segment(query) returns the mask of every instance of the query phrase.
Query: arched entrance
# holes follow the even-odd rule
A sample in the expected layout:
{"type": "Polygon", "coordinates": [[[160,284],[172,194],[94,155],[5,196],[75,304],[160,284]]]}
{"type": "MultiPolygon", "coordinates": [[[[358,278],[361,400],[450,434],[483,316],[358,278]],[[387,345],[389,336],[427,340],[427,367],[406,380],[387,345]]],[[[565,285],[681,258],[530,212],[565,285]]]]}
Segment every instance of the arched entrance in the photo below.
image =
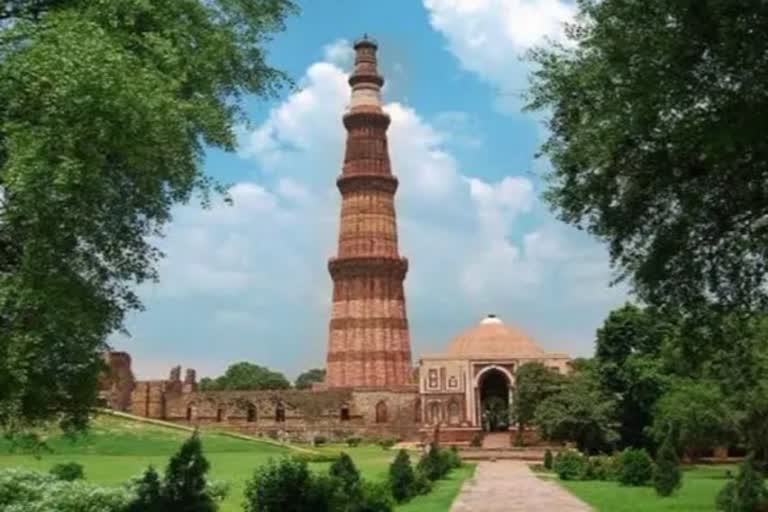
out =
{"type": "Polygon", "coordinates": [[[504,431],[508,430],[510,422],[509,416],[510,410],[510,383],[509,378],[504,371],[498,368],[490,368],[482,373],[479,377],[478,382],[478,387],[480,403],[480,417],[483,430],[489,432],[504,431]]]}

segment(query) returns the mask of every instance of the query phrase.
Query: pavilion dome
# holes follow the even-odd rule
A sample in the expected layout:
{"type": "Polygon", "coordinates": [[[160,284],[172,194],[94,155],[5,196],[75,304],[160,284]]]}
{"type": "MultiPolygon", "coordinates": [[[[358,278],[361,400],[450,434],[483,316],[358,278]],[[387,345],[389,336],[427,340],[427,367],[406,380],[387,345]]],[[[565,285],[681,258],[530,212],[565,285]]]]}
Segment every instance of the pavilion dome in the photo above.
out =
{"type": "Polygon", "coordinates": [[[476,358],[480,357],[497,358],[512,358],[526,356],[537,356],[545,353],[540,347],[519,328],[506,324],[494,315],[489,315],[476,326],[460,334],[449,343],[447,354],[461,358],[476,358]]]}

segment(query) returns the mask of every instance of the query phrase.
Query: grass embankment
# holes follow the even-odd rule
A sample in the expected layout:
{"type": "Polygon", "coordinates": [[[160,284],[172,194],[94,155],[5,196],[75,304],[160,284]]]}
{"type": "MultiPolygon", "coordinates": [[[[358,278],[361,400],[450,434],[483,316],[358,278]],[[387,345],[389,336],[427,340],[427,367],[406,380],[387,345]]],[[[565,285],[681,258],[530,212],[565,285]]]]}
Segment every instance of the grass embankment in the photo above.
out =
{"type": "Polygon", "coordinates": [[[626,487],[610,481],[557,481],[564,487],[599,511],[612,512],[715,512],[715,498],[727,481],[726,473],[729,469],[734,474],[736,469],[729,466],[697,466],[684,468],[683,485],[677,493],[667,498],[658,497],[652,487],[626,487]]]}
{"type": "MultiPolygon", "coordinates": [[[[163,471],[169,458],[190,434],[187,430],[111,416],[101,415],[95,418],[89,433],[72,438],[52,434],[44,440],[51,451],[36,455],[10,453],[10,444],[0,436],[0,467],[24,467],[46,471],[56,464],[66,462],[77,462],[83,465],[86,479],[97,484],[111,486],[118,485],[139,474],[150,464],[163,471]]],[[[254,469],[269,459],[305,452],[271,442],[236,437],[223,433],[202,431],[203,450],[211,465],[210,478],[227,481],[230,485],[230,494],[221,507],[221,512],[241,511],[246,480],[250,479],[254,469]]],[[[387,477],[388,466],[396,452],[372,445],[365,445],[354,448],[338,445],[329,445],[317,450],[326,453],[348,452],[366,479],[381,481],[387,477]]],[[[441,512],[448,510],[464,479],[471,475],[474,467],[468,466],[454,471],[448,478],[437,483],[432,493],[416,498],[397,511],[441,512]]],[[[313,470],[325,472],[330,464],[310,464],[313,470]]]]}

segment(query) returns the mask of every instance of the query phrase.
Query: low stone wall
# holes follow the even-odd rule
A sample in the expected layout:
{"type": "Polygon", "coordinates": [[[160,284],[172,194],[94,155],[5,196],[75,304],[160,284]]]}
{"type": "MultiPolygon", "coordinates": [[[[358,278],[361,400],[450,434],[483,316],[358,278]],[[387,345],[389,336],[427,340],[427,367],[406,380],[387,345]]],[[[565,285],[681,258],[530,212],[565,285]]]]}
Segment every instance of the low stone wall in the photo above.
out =
{"type": "Polygon", "coordinates": [[[401,440],[416,441],[420,424],[417,420],[418,393],[415,386],[384,389],[371,388],[361,389],[236,391],[187,391],[171,385],[169,381],[146,381],[138,383],[132,395],[131,412],[136,415],[160,419],[185,425],[213,427],[256,436],[267,436],[275,439],[310,442],[319,435],[329,440],[343,440],[351,436],[374,438],[394,437],[401,440]]]}

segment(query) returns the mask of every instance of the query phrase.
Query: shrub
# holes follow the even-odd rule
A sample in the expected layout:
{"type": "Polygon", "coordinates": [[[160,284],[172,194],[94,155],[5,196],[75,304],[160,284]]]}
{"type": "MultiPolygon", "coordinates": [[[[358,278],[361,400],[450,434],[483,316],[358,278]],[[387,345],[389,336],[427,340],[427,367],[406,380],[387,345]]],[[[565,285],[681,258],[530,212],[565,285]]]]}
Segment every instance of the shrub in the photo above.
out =
{"type": "Polygon", "coordinates": [[[0,510],[7,512],[47,511],[66,512],[97,511],[102,512],[124,512],[132,497],[130,492],[124,488],[105,488],[81,481],[66,481],[60,480],[49,474],[26,470],[9,469],[0,471],[0,510]]]}
{"type": "Polygon", "coordinates": [[[603,481],[614,480],[617,478],[617,464],[615,459],[610,456],[597,456],[589,458],[593,469],[594,479],[603,481]]]}
{"type": "Polygon", "coordinates": [[[597,460],[588,456],[584,456],[581,471],[579,475],[578,479],[584,481],[597,480],[598,466],[597,468],[598,463],[597,460]]]}
{"type": "Polygon", "coordinates": [[[452,469],[458,468],[462,466],[462,460],[457,447],[454,444],[450,449],[446,451],[447,455],[447,460],[449,464],[449,468],[452,469]]]}
{"type": "Polygon", "coordinates": [[[392,495],[396,501],[401,502],[405,501],[411,497],[416,493],[415,485],[416,479],[411,463],[409,455],[405,450],[401,449],[393,462],[389,468],[389,484],[392,495]]]}
{"type": "Polygon", "coordinates": [[[56,483],[57,479],[52,475],[24,469],[4,469],[0,471],[0,511],[11,505],[18,503],[32,503],[41,498],[45,488],[56,483]]]}
{"type": "Polygon", "coordinates": [[[415,477],[413,488],[413,495],[424,495],[429,493],[432,489],[432,481],[421,471],[417,469],[414,473],[415,477]]]}
{"type": "Polygon", "coordinates": [[[390,512],[394,509],[394,504],[388,488],[385,484],[364,482],[362,489],[362,496],[359,502],[355,504],[351,504],[350,510],[353,512],[390,512]]]}
{"type": "Polygon", "coordinates": [[[382,439],[377,443],[384,449],[388,449],[392,448],[396,443],[397,445],[398,440],[397,438],[389,437],[387,438],[382,439]]]}
{"type": "Polygon", "coordinates": [[[481,447],[483,442],[484,436],[483,432],[478,432],[473,435],[473,436],[470,442],[470,446],[475,447],[481,447]]]}
{"type": "Polygon", "coordinates": [[[656,464],[653,477],[654,487],[658,495],[664,497],[669,496],[680,487],[682,478],[679,460],[673,442],[671,434],[669,432],[657,453],[656,464]]]}
{"type": "Polygon", "coordinates": [[[58,479],[65,481],[72,481],[84,479],[84,472],[83,467],[80,463],[73,462],[63,463],[57,464],[51,468],[50,473],[58,479]]]}
{"type": "Polygon", "coordinates": [[[554,462],[553,469],[560,479],[565,480],[577,480],[583,475],[585,462],[584,458],[580,453],[573,451],[569,451],[564,453],[559,453],[554,462]]]}
{"type": "Polygon", "coordinates": [[[333,463],[339,458],[339,454],[325,454],[321,453],[317,454],[313,453],[300,453],[292,456],[293,459],[299,462],[308,463],[333,463]]]}
{"type": "Polygon", "coordinates": [[[351,458],[345,453],[341,453],[340,457],[329,467],[329,475],[338,481],[341,488],[345,495],[350,498],[358,497],[361,480],[359,472],[351,458]]]}
{"type": "Polygon", "coordinates": [[[324,436],[320,435],[316,435],[313,439],[313,444],[316,446],[323,445],[327,443],[327,438],[324,436]]]}
{"type": "Polygon", "coordinates": [[[346,439],[346,442],[349,447],[357,447],[362,441],[361,437],[355,436],[351,436],[346,439]]]}
{"type": "Polygon", "coordinates": [[[753,457],[749,456],[742,464],[736,479],[727,483],[717,496],[716,504],[718,511],[729,512],[759,512],[768,500],[768,492],[765,487],[762,473],[755,469],[753,457]]]}
{"type": "Polygon", "coordinates": [[[627,448],[619,455],[619,466],[617,478],[622,485],[639,486],[647,485],[653,477],[654,467],[653,461],[644,449],[635,449],[627,448]]]}
{"type": "Polygon", "coordinates": [[[553,457],[552,453],[548,448],[545,452],[544,458],[544,462],[543,464],[545,469],[550,470],[552,470],[553,466],[553,457]]]}
{"type": "Polygon", "coordinates": [[[160,477],[153,467],[149,466],[140,479],[134,482],[132,486],[136,495],[135,499],[129,505],[126,512],[163,512],[164,508],[162,500],[162,491],[160,477]]]}
{"type": "MultiPolygon", "coordinates": [[[[289,510],[300,512],[326,512],[348,510],[347,503],[350,503],[350,497],[345,494],[340,484],[339,480],[327,475],[312,475],[303,502],[296,503],[297,507],[289,510]]],[[[261,508],[257,510],[268,512],[278,509],[270,508],[261,508]]]]}
{"type": "Polygon", "coordinates": [[[163,504],[167,510],[171,510],[203,512],[211,512],[217,509],[214,498],[209,492],[206,480],[206,475],[210,466],[208,462],[203,455],[201,442],[196,432],[183,445],[179,450],[170,460],[164,476],[163,487],[163,504]]]}
{"type": "Polygon", "coordinates": [[[424,474],[429,480],[434,481],[439,479],[446,475],[451,468],[449,459],[440,453],[442,451],[437,443],[433,442],[430,446],[429,450],[421,457],[417,466],[417,470],[424,474]]]}
{"type": "Polygon", "coordinates": [[[317,501],[328,498],[313,485],[312,476],[305,461],[289,458],[283,458],[276,462],[270,459],[268,463],[256,469],[251,480],[246,483],[245,498],[245,512],[280,512],[287,511],[300,512],[317,510],[317,501]]]}

